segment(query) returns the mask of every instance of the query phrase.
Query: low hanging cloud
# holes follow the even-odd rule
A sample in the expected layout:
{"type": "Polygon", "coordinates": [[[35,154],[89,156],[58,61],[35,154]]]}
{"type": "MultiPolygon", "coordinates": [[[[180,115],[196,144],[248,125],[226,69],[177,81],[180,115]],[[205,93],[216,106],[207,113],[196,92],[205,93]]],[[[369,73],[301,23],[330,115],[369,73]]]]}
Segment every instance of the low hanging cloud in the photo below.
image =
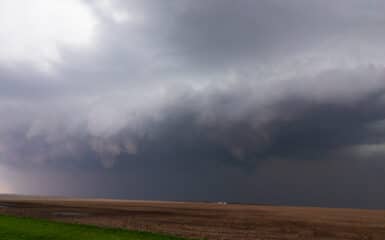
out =
{"type": "Polygon", "coordinates": [[[0,17],[0,54],[0,82],[0,164],[19,177],[14,183],[1,179],[6,186],[20,192],[158,199],[197,200],[227,199],[232,201],[343,206],[348,195],[357,200],[348,204],[354,207],[384,207],[383,178],[378,169],[384,169],[385,111],[384,25],[385,17],[380,10],[383,3],[379,1],[341,1],[334,3],[319,1],[189,1],[69,1],[50,24],[41,29],[42,22],[24,17],[23,12],[28,11],[38,16],[43,4],[48,15],[58,10],[41,0],[36,0],[27,5],[5,1],[0,4],[7,6],[7,14],[0,17]],[[45,187],[31,184],[30,179],[35,179],[45,187]],[[294,197],[287,191],[299,188],[294,197]],[[234,196],[227,189],[238,189],[234,196]],[[29,21],[33,23],[31,28],[26,28],[29,21]],[[337,191],[336,197],[328,196],[337,191]]]}

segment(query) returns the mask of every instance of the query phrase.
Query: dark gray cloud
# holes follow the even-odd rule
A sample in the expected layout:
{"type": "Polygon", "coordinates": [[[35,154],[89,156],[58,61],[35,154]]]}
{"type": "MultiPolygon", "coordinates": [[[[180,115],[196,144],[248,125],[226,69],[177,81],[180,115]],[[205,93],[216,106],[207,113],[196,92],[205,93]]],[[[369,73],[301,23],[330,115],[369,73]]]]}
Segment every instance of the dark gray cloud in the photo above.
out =
{"type": "Polygon", "coordinates": [[[355,49],[356,43],[363,47],[369,43],[371,44],[382,45],[380,40],[385,36],[382,28],[385,18],[380,10],[384,3],[377,1],[371,1],[363,3],[359,1],[350,1],[328,2],[295,0],[297,1],[236,1],[228,0],[224,1],[169,1],[168,3],[160,2],[156,4],[152,2],[145,4],[149,13],[150,22],[147,27],[155,39],[163,44],[164,51],[180,61],[195,65],[212,70],[214,65],[220,68],[251,64],[267,62],[307,51],[311,51],[315,48],[326,50],[331,50],[338,45],[358,53],[359,49],[355,49]]]}
{"type": "MultiPolygon", "coordinates": [[[[384,30],[385,17],[380,10],[383,5],[382,1],[339,1],[335,3],[320,1],[183,1],[87,1],[78,9],[88,8],[97,29],[91,40],[87,38],[88,48],[70,45],[79,41],[71,38],[56,42],[55,36],[43,40],[52,52],[33,51],[24,46],[24,52],[34,54],[22,60],[17,47],[11,52],[0,48],[9,58],[0,58],[0,172],[7,172],[0,179],[9,188],[21,193],[53,194],[150,199],[201,200],[352,207],[385,208],[384,173],[385,165],[385,111],[384,30]]],[[[30,44],[40,49],[38,42],[32,33],[30,44]]],[[[18,32],[12,31],[13,39],[18,39],[18,32]]],[[[45,32],[32,31],[46,38],[45,32]]],[[[0,40],[7,37],[0,30],[0,40]]]]}

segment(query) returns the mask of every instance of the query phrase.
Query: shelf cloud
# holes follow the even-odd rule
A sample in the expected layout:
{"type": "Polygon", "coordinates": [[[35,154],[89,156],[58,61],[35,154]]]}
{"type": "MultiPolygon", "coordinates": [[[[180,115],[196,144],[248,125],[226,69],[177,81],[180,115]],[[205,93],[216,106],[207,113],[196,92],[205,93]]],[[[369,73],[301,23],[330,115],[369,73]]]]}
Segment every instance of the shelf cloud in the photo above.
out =
{"type": "Polygon", "coordinates": [[[385,162],[385,60],[384,1],[343,0],[336,2],[297,0],[292,1],[270,0],[252,1],[213,0],[129,1],[112,0],[63,2],[34,0],[27,4],[16,1],[0,0],[0,170],[8,173],[0,176],[0,186],[11,192],[144,199],[221,201],[376,208],[385,208],[384,176],[385,162]]]}

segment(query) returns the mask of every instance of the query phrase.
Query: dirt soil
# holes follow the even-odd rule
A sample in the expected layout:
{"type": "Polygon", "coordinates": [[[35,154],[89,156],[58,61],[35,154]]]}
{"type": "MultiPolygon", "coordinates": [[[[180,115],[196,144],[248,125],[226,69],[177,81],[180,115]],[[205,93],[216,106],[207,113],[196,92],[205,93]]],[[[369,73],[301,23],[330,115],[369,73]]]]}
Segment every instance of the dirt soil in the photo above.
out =
{"type": "Polygon", "coordinates": [[[5,196],[0,196],[0,214],[35,217],[67,222],[90,224],[94,225],[132,229],[163,233],[190,238],[216,240],[287,239],[358,240],[385,240],[385,210],[377,210],[334,209],[326,208],[294,207],[267,206],[209,203],[160,202],[152,201],[130,201],[95,199],[81,199],[5,196]]]}

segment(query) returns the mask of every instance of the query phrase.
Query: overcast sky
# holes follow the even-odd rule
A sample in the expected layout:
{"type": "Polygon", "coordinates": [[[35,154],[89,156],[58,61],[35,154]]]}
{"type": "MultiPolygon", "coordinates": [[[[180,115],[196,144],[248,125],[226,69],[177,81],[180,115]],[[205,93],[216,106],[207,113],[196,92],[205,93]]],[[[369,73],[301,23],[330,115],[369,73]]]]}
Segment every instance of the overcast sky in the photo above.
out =
{"type": "Polygon", "coordinates": [[[385,1],[379,0],[290,0],[64,0],[0,0],[0,192],[137,199],[219,201],[340,207],[385,208],[385,1]]]}

